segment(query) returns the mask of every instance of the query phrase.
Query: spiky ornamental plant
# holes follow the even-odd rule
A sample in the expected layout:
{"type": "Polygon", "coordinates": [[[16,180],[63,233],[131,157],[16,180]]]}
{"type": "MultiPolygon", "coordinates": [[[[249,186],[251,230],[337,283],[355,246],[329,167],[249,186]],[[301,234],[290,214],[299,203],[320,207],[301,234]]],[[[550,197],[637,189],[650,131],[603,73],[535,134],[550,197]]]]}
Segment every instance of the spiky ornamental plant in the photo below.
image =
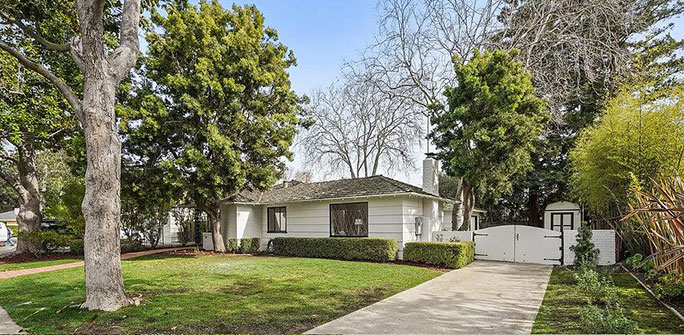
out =
{"type": "Polygon", "coordinates": [[[652,192],[636,190],[636,208],[632,208],[631,213],[624,217],[621,221],[635,220],[647,235],[650,244],[654,263],[657,270],[684,274],[684,184],[679,175],[671,176],[661,175],[659,181],[653,180],[653,188],[652,192]]]}
{"type": "Polygon", "coordinates": [[[576,240],[577,244],[569,248],[575,253],[574,265],[579,267],[595,269],[598,264],[599,250],[595,246],[592,240],[593,233],[589,224],[583,221],[578,230],[578,234],[576,240]]]}

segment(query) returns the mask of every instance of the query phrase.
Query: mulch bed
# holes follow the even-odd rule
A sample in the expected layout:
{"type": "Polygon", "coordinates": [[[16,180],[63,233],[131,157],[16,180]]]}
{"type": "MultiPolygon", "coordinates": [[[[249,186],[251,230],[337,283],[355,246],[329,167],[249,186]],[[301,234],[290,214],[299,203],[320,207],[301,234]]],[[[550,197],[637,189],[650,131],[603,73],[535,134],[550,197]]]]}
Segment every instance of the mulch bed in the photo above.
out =
{"type": "Polygon", "coordinates": [[[71,258],[83,258],[71,253],[49,253],[37,255],[30,253],[23,253],[21,254],[15,254],[0,258],[0,265],[5,264],[11,264],[31,262],[39,261],[54,260],[64,259],[71,258]]]}

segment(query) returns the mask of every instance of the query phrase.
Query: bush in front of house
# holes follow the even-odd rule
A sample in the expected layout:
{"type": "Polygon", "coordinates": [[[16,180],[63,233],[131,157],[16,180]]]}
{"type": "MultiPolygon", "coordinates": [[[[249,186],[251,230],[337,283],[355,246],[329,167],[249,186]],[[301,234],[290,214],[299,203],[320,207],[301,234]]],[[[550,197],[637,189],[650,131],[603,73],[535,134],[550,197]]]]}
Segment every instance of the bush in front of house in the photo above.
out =
{"type": "Polygon", "coordinates": [[[273,240],[273,252],[278,255],[287,256],[350,260],[384,262],[395,260],[398,250],[398,245],[395,239],[381,238],[309,238],[287,237],[278,237],[273,240]]]}
{"type": "Polygon", "coordinates": [[[228,238],[227,241],[226,247],[226,251],[229,253],[237,253],[239,248],[239,244],[237,238],[228,238]]]}
{"type": "Polygon", "coordinates": [[[120,242],[120,251],[122,254],[125,253],[136,252],[143,251],[149,249],[139,240],[135,240],[121,239],[120,242]]]}
{"type": "Polygon", "coordinates": [[[241,239],[240,240],[240,244],[238,248],[238,253],[245,254],[251,254],[258,253],[260,250],[260,239],[258,238],[243,238],[241,239]]]}
{"type": "Polygon", "coordinates": [[[440,266],[450,268],[460,268],[466,266],[474,260],[474,246],[473,242],[410,242],[405,244],[403,252],[403,258],[405,261],[440,266]]]}
{"type": "Polygon", "coordinates": [[[84,255],[84,240],[82,239],[74,239],[70,241],[69,246],[70,251],[72,254],[81,256],[84,255]]]}

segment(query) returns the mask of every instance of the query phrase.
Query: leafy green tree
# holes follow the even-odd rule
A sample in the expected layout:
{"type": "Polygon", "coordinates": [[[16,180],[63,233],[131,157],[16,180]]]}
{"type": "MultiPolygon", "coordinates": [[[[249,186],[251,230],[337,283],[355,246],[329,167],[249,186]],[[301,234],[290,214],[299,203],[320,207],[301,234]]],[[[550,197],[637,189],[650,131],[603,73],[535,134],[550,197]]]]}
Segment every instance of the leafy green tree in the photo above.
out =
{"type": "Polygon", "coordinates": [[[138,31],[141,17],[141,0],[108,1],[92,0],[64,1],[57,2],[44,0],[27,1],[7,0],[0,2],[0,18],[1,22],[0,47],[4,55],[12,56],[25,68],[41,76],[60,92],[77,118],[83,130],[87,151],[86,189],[82,209],[87,224],[84,245],[86,301],[82,304],[83,308],[102,310],[115,310],[131,302],[125,295],[120,263],[119,243],[121,142],[116,133],[115,96],[119,83],[128,76],[138,57],[139,51],[138,31]],[[70,67],[80,75],[66,75],[51,65],[51,57],[71,58],[75,66],[70,67]],[[21,45],[28,40],[39,52],[35,55],[32,50],[21,45]]]}
{"type": "Polygon", "coordinates": [[[231,10],[224,10],[218,1],[201,1],[196,7],[185,0],[173,0],[163,7],[165,14],[153,12],[151,16],[152,26],[146,35],[150,47],[140,76],[148,79],[137,90],[131,105],[118,111],[122,117],[122,132],[126,136],[124,165],[144,167],[146,171],[157,170],[158,179],[141,178],[142,183],[155,182],[139,189],[158,189],[161,195],[169,192],[179,199],[192,203],[206,214],[212,228],[215,250],[225,252],[219,217],[220,200],[244,189],[265,189],[275,183],[284,168],[283,158],[291,159],[290,147],[299,121],[300,99],[291,89],[287,68],[296,64],[292,51],[278,41],[276,30],[264,26],[264,16],[253,6],[233,6],[231,10]]]}
{"type": "Polygon", "coordinates": [[[576,2],[563,0],[523,1],[505,1],[499,20],[507,27],[500,30],[504,35],[495,36],[501,43],[521,49],[520,59],[525,63],[539,94],[550,99],[549,103],[554,122],[549,122],[544,135],[546,142],[533,157],[534,167],[529,173],[515,179],[513,193],[491,201],[488,213],[508,212],[513,220],[527,220],[534,224],[540,217],[540,209],[553,201],[566,200],[571,188],[570,182],[572,173],[568,157],[583,129],[593,124],[601,113],[604,101],[614,95],[621,82],[646,79],[659,85],[672,85],[683,78],[684,41],[673,38],[671,34],[673,23],[684,11],[684,2],[673,0],[636,0],[614,1],[597,0],[587,1],[579,7],[576,2]]]}
{"type": "MultiPolygon", "coordinates": [[[[65,137],[76,127],[75,118],[69,111],[68,105],[57,89],[42,76],[24,66],[14,57],[4,52],[0,52],[0,160],[4,161],[3,167],[0,171],[0,179],[13,190],[18,201],[19,211],[18,215],[19,233],[23,234],[40,230],[42,218],[41,206],[43,202],[41,190],[40,170],[36,163],[36,156],[41,152],[59,146],[65,137]]],[[[77,67],[68,55],[52,55],[38,47],[37,43],[28,39],[19,39],[14,37],[19,27],[12,25],[2,25],[0,31],[4,37],[0,41],[4,41],[29,57],[41,59],[52,68],[54,72],[69,77],[78,76],[73,69],[77,67]]],[[[36,252],[40,249],[35,240],[19,239],[16,253],[36,252]]],[[[45,36],[52,38],[60,37],[64,29],[50,29],[52,20],[48,19],[36,29],[47,30],[45,36]]],[[[10,18],[6,12],[0,10],[0,18],[10,18]]]]}
{"type": "Polygon", "coordinates": [[[466,64],[454,63],[458,86],[447,90],[445,94],[449,101],[449,111],[431,118],[435,127],[431,135],[435,144],[440,150],[439,156],[445,163],[445,170],[449,175],[463,178],[462,186],[464,194],[464,218],[470,217],[473,207],[475,188],[481,193],[493,197],[510,192],[513,178],[528,171],[531,167],[530,155],[535,149],[545,125],[549,118],[545,110],[545,102],[536,96],[528,74],[520,62],[514,61],[517,51],[508,52],[499,50],[492,52],[476,52],[466,64]]]}
{"type": "Polygon", "coordinates": [[[684,87],[674,86],[655,88],[652,83],[642,83],[637,86],[625,86],[613,97],[607,101],[601,117],[596,123],[583,131],[574,150],[569,154],[573,174],[572,178],[573,192],[581,201],[585,202],[592,213],[600,217],[620,217],[627,213],[631,190],[648,186],[651,179],[657,178],[659,174],[672,175],[684,172],[682,161],[684,150],[684,87]]]}

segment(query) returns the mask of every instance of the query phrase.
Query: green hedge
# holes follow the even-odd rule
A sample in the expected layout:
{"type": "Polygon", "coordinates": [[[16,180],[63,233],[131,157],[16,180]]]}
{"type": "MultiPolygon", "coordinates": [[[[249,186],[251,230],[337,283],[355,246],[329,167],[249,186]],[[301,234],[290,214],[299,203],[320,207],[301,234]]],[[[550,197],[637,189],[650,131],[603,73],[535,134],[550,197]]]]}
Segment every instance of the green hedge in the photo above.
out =
{"type": "Polygon", "coordinates": [[[240,240],[240,244],[238,248],[238,253],[245,254],[251,254],[258,253],[260,250],[260,239],[258,238],[243,238],[241,239],[240,240]]]}
{"type": "Polygon", "coordinates": [[[235,238],[228,238],[227,240],[226,251],[230,253],[237,253],[238,251],[238,240],[235,238]]]}
{"type": "Polygon", "coordinates": [[[384,262],[396,259],[398,248],[396,240],[384,238],[307,238],[285,237],[278,237],[273,240],[273,250],[276,255],[303,257],[326,258],[348,260],[362,260],[369,261],[384,262]]]}
{"type": "Polygon", "coordinates": [[[403,259],[406,261],[441,266],[451,268],[460,268],[466,266],[474,260],[474,246],[473,242],[410,242],[405,244],[403,252],[403,259]]]}

